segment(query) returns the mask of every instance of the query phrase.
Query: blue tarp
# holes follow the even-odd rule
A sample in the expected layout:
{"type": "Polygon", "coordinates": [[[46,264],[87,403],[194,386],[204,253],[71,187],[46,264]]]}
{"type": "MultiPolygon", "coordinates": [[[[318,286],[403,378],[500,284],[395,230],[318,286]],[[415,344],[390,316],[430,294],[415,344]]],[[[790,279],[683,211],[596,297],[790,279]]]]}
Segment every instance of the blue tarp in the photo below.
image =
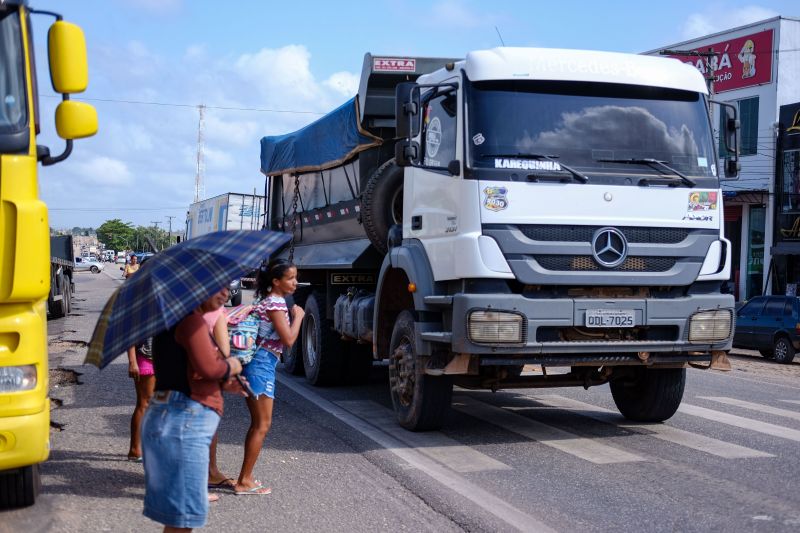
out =
{"type": "Polygon", "coordinates": [[[277,136],[269,136],[261,138],[261,171],[267,175],[279,175],[285,173],[299,173],[320,171],[335,167],[347,161],[359,152],[371,147],[381,144],[382,140],[360,128],[357,98],[355,97],[316,121],[293,133],[277,136]]]}

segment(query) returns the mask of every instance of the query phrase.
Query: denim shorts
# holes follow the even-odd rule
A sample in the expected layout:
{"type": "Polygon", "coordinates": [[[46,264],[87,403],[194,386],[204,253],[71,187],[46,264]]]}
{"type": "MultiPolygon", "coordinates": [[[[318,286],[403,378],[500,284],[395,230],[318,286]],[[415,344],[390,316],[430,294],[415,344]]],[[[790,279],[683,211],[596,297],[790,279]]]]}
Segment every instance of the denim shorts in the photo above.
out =
{"type": "Polygon", "coordinates": [[[263,395],[274,399],[274,395],[276,378],[276,367],[279,360],[277,355],[263,347],[259,347],[254,355],[252,360],[244,367],[242,374],[248,381],[257,398],[263,395]]]}
{"type": "Polygon", "coordinates": [[[219,423],[220,417],[215,411],[176,391],[156,391],[150,402],[142,423],[142,446],[146,488],[143,515],[167,526],[182,528],[197,528],[205,525],[208,508],[208,491],[207,486],[210,443],[219,423]]]}

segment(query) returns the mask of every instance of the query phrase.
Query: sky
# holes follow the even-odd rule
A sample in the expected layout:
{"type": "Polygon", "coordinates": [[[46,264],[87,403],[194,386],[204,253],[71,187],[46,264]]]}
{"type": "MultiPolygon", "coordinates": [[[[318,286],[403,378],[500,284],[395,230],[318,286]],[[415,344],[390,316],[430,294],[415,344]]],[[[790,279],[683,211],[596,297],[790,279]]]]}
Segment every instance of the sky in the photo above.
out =
{"type": "MultiPolygon", "coordinates": [[[[87,91],[73,98],[91,103],[98,110],[99,130],[95,137],[75,141],[72,155],[63,163],[40,169],[40,193],[50,209],[51,228],[96,227],[114,217],[137,225],[182,228],[194,193],[198,151],[199,105],[204,105],[204,199],[228,192],[264,194],[264,178],[259,170],[260,138],[295,131],[341,104],[356,94],[364,53],[404,56],[463,57],[468,51],[504,45],[586,49],[638,53],[780,15],[800,18],[800,4],[797,0],[715,1],[703,2],[676,0],[667,2],[562,0],[553,3],[534,0],[374,0],[363,2],[239,0],[233,3],[197,0],[30,0],[31,8],[56,11],[83,28],[87,43],[90,81],[87,91]]],[[[54,134],[53,115],[59,98],[49,85],[45,56],[38,58],[42,132],[39,142],[58,155],[65,144],[54,134]]],[[[36,51],[46,52],[46,31],[52,19],[38,14],[33,19],[36,51]]]]}

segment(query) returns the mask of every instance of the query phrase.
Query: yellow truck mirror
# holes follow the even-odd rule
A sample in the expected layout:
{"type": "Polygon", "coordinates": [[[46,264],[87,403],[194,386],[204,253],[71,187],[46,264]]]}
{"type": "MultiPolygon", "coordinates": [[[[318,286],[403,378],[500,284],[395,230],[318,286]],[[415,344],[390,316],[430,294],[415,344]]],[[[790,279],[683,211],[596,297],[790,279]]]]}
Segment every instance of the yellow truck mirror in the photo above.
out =
{"type": "Polygon", "coordinates": [[[57,134],[64,139],[77,139],[92,136],[97,132],[98,126],[98,121],[96,109],[91,105],[86,103],[69,100],[64,100],[57,106],[55,120],[57,134]]]}
{"type": "Polygon", "coordinates": [[[50,73],[53,87],[56,92],[64,94],[82,93],[88,85],[88,66],[86,46],[83,30],[78,26],[64,21],[58,21],[51,25],[48,34],[48,46],[50,73]]]}

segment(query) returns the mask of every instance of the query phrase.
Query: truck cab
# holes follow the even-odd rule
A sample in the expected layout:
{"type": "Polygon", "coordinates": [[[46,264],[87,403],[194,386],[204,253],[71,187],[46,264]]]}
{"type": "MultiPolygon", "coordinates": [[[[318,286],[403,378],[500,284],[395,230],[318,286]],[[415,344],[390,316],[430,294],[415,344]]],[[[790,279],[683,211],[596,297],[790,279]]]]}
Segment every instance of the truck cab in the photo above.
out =
{"type": "Polygon", "coordinates": [[[51,280],[51,261],[47,207],[38,197],[37,163],[52,165],[64,160],[71,154],[72,140],[93,135],[97,129],[97,116],[94,108],[87,104],[70,100],[69,95],[84,91],[88,82],[85,43],[81,28],[62,20],[62,16],[48,12],[38,12],[22,0],[0,1],[0,103],[0,198],[0,241],[4,242],[0,255],[0,508],[30,505],[35,501],[39,485],[38,464],[47,459],[49,452],[49,412],[47,330],[47,303],[51,280]],[[48,33],[48,46],[50,73],[53,89],[63,97],[56,110],[55,125],[58,135],[67,142],[59,155],[52,155],[49,147],[37,144],[39,129],[39,110],[30,15],[38,14],[56,18],[48,33]]]}

